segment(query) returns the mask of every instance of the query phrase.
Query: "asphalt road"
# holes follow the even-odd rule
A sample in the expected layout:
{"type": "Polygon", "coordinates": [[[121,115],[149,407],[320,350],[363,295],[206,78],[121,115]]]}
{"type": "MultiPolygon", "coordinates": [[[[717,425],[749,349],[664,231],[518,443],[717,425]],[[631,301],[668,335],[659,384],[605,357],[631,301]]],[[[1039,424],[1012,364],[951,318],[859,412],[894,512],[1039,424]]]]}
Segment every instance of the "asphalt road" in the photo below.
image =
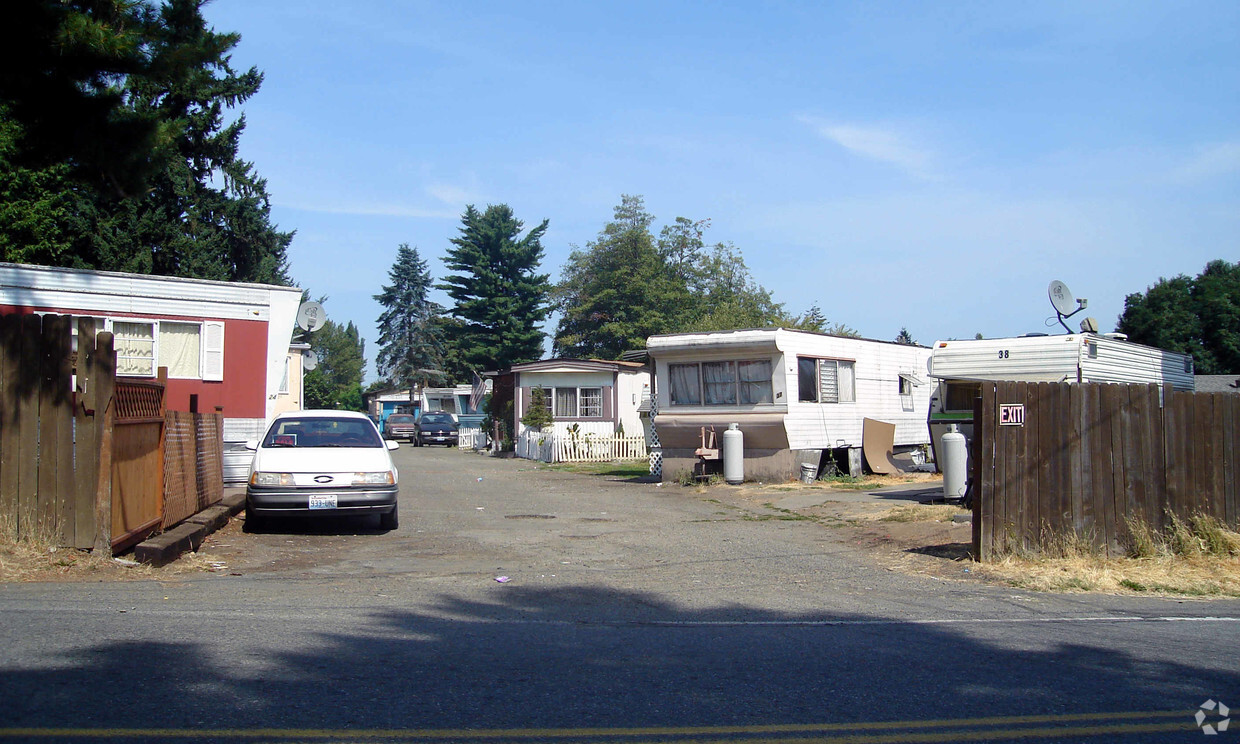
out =
{"type": "MultiPolygon", "coordinates": [[[[1195,715],[1207,700],[1240,707],[1240,603],[1043,594],[897,574],[883,568],[834,531],[812,522],[756,518],[718,489],[710,492],[549,472],[529,462],[492,459],[450,450],[402,447],[396,454],[401,473],[401,528],[388,534],[368,520],[285,524],[256,535],[229,526],[204,552],[228,571],[139,582],[4,585],[0,595],[0,741],[217,741],[708,742],[1202,741],[1195,715]]],[[[1206,741],[1240,741],[1240,723],[1206,741]]],[[[1216,704],[1203,721],[1217,730],[1224,720],[1216,704]]]]}

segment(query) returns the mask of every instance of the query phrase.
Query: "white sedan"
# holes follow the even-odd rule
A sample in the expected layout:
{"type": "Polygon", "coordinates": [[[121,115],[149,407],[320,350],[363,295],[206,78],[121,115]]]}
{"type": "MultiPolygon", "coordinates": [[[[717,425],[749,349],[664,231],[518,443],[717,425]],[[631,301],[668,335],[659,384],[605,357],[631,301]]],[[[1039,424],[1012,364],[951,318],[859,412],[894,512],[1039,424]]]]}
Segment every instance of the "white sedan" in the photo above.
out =
{"type": "Polygon", "coordinates": [[[246,521],[248,529],[254,529],[271,516],[342,516],[379,514],[381,528],[393,530],[398,527],[397,493],[398,474],[388,451],[399,448],[397,441],[384,441],[373,422],[363,413],[331,410],[312,410],[281,414],[274,419],[262,440],[247,442],[247,447],[255,451],[246,493],[246,521]]]}

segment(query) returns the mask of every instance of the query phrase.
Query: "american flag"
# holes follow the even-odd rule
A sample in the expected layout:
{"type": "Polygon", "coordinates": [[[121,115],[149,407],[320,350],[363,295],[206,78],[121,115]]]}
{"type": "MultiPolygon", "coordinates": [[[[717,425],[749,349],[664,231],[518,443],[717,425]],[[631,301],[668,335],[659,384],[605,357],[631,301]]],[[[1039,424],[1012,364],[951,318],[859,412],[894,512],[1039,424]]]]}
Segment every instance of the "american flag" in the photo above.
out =
{"type": "Polygon", "coordinates": [[[472,372],[473,377],[472,388],[469,404],[471,411],[478,412],[483,399],[485,395],[485,380],[476,372],[472,372]]]}

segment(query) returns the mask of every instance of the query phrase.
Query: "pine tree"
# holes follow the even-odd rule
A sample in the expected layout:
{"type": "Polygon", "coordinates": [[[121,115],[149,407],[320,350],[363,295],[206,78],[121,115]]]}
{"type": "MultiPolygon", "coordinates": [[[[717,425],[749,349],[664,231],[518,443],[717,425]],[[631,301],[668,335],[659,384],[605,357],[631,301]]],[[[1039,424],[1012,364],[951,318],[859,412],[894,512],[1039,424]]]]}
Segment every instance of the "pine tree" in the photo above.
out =
{"type": "Polygon", "coordinates": [[[154,61],[152,74],[131,77],[126,84],[133,109],[182,124],[182,135],[175,140],[164,168],[153,177],[147,195],[130,201],[108,218],[99,233],[108,238],[96,241],[95,263],[99,268],[223,280],[288,284],[286,253],[293,234],[279,231],[271,223],[266,181],[255,173],[252,164],[239,158],[239,141],[246,124],[244,115],[226,125],[223,111],[244,102],[258,91],[263,77],[254,67],[240,73],[232,69],[228,55],[241,38],[236,33],[218,33],[208,28],[200,10],[204,0],[170,0],[159,8],[160,23],[152,30],[151,51],[154,61]]]}
{"type": "Polygon", "coordinates": [[[444,308],[428,299],[432,282],[426,261],[420,258],[417,248],[402,242],[398,249],[397,257],[389,272],[390,284],[382,287],[383,293],[373,296],[385,309],[378,319],[379,349],[376,362],[378,374],[395,387],[409,388],[418,380],[425,385],[434,377],[442,376],[443,352],[438,332],[438,319],[444,308]]]}
{"type": "Polygon", "coordinates": [[[209,30],[200,10],[205,0],[167,0],[156,7],[148,0],[24,0],[15,7],[16,44],[2,45],[6,56],[18,51],[22,57],[0,67],[0,160],[6,168],[0,178],[0,258],[40,263],[224,280],[287,284],[287,250],[293,236],[272,226],[266,183],[237,153],[245,117],[224,125],[224,112],[257,93],[263,77],[255,68],[239,73],[230,68],[229,55],[240,36],[209,30]]]}
{"type": "Polygon", "coordinates": [[[462,360],[474,370],[499,369],[541,357],[544,334],[538,327],[549,313],[548,296],[551,288],[547,275],[536,273],[543,256],[541,240],[548,226],[547,219],[521,237],[523,223],[515,218],[509,205],[489,205],[482,214],[470,204],[462,217],[459,237],[452,239],[445,261],[447,268],[455,273],[448,275],[438,287],[446,291],[455,303],[450,313],[465,322],[465,333],[450,341],[462,360]]]}

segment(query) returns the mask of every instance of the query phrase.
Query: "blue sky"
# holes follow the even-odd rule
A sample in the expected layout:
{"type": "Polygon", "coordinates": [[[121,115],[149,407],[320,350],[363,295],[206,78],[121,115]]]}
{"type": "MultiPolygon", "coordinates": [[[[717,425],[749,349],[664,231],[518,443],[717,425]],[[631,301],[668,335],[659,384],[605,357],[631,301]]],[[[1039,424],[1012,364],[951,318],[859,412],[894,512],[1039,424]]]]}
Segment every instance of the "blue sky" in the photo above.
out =
{"type": "Polygon", "coordinates": [[[357,324],[374,359],[379,292],[402,241],[418,247],[436,280],[466,204],[508,203],[528,227],[549,218],[543,269],[557,279],[570,251],[595,239],[624,194],[642,194],[658,228],[680,216],[712,220],[707,242],[733,241],[757,279],[795,314],[817,302],[831,322],[843,322],[870,338],[893,339],[906,326],[917,341],[1050,331],[1047,285],[1054,278],[1066,281],[1104,331],[1112,330],[1127,294],[1143,290],[1161,277],[1198,273],[1210,259],[1240,260],[1240,3],[1090,3],[481,2],[457,3],[216,0],[204,10],[211,26],[243,35],[233,63],[265,73],[263,89],[242,107],[248,123],[241,151],[268,180],[276,223],[298,232],[290,251],[292,277],[315,296],[328,295],[328,316],[357,324]]]}

